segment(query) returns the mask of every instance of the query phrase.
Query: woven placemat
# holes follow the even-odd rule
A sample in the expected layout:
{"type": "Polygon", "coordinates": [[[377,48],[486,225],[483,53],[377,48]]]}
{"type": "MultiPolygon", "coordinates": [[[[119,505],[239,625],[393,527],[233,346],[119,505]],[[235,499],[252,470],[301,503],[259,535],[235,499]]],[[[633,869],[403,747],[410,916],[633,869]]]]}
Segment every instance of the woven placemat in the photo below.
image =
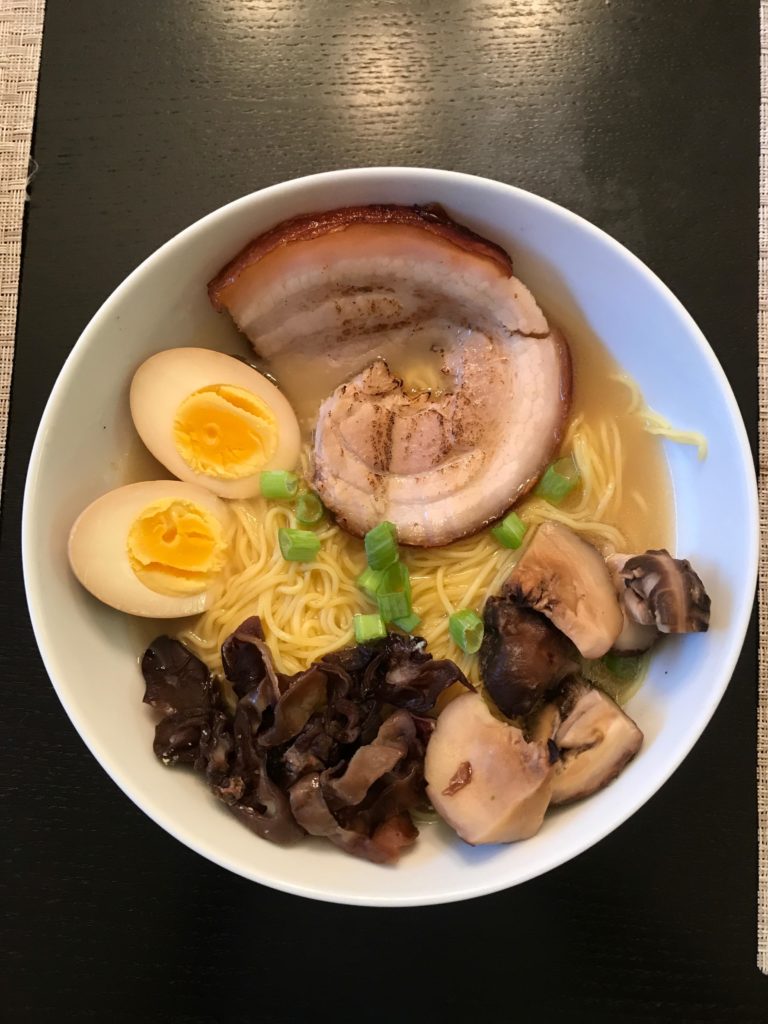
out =
{"type": "Polygon", "coordinates": [[[3,476],[15,334],[24,208],[28,178],[43,24],[45,0],[0,0],[0,487],[3,476]]]}
{"type": "Polygon", "coordinates": [[[759,230],[759,291],[758,314],[759,364],[758,373],[759,401],[759,497],[761,533],[759,579],[759,637],[758,756],[758,845],[759,849],[758,882],[758,968],[768,975],[768,532],[768,218],[768,0],[760,0],[760,67],[761,89],[760,119],[759,230]]]}

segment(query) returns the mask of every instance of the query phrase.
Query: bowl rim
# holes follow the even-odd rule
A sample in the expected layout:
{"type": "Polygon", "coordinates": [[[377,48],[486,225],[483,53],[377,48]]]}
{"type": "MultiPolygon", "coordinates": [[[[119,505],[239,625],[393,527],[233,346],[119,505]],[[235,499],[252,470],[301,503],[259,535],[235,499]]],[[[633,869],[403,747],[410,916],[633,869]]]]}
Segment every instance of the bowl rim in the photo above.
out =
{"type": "Polygon", "coordinates": [[[592,222],[553,201],[519,187],[477,175],[436,168],[397,166],[334,169],[283,181],[251,192],[216,208],[186,226],[146,257],[109,295],[87,323],[64,362],[48,398],[37,432],[29,461],[23,499],[21,540],[24,585],[31,622],[43,664],[56,694],[78,734],[103,769],[136,806],[173,837],[207,859],[240,876],[289,894],[340,904],[380,907],[424,906],[455,902],[502,891],[541,875],[583,853],[621,825],[658,792],[690,752],[714,714],[731,679],[743,646],[753,607],[757,576],[760,531],[756,474],[751,447],[739,406],[720,362],[696,322],[669,287],[631,251],[592,222]],[[448,894],[438,893],[414,896],[364,895],[330,891],[314,884],[298,883],[251,868],[189,835],[157,801],[138,793],[129,775],[121,770],[78,712],[69,697],[66,681],[58,675],[42,602],[33,578],[32,522],[45,441],[91,337],[110,316],[113,308],[144,274],[212,222],[239,207],[247,207],[257,195],[266,202],[312,183],[383,177],[399,180],[474,184],[507,196],[514,194],[571,222],[576,228],[591,235],[628,263],[673,306],[714,376],[727,407],[741,456],[740,475],[744,481],[749,525],[748,548],[749,573],[723,655],[718,687],[695,710],[687,735],[675,748],[651,789],[642,791],[604,825],[545,857],[511,881],[505,878],[467,885],[448,894]]]}

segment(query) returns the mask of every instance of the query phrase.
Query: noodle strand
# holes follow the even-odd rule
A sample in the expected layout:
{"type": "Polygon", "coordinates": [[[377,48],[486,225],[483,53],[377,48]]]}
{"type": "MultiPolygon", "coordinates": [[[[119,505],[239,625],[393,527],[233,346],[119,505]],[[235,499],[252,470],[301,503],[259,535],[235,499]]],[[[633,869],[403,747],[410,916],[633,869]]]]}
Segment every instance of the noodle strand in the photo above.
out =
{"type": "MultiPolygon", "coordinates": [[[[224,639],[248,616],[259,615],[278,671],[288,673],[298,672],[322,655],[353,643],[353,615],[375,610],[355,581],[366,565],[363,543],[328,520],[315,529],[322,545],[315,561],[307,565],[283,560],[278,543],[278,529],[298,526],[291,503],[258,498],[230,503],[234,519],[227,570],[206,611],[180,635],[215,672],[221,672],[220,647],[224,639]]],[[[402,557],[410,572],[413,610],[422,618],[417,632],[426,639],[434,658],[452,658],[473,682],[479,681],[478,656],[461,653],[450,638],[447,619],[456,609],[468,607],[480,612],[489,597],[500,592],[521,552],[501,547],[488,529],[439,549],[403,548],[402,557]]],[[[626,500],[642,512],[649,510],[645,498],[635,489],[624,493],[625,466],[621,433],[613,416],[573,416],[561,449],[572,454],[581,476],[581,486],[556,507],[533,493],[518,502],[515,509],[529,528],[546,521],[560,522],[595,544],[604,554],[627,549],[629,539],[617,525],[626,500]]],[[[698,446],[700,454],[707,446],[699,434],[673,430],[665,420],[646,406],[636,385],[623,374],[613,377],[629,389],[629,412],[641,420],[645,431],[698,446]]],[[[309,449],[302,454],[303,476],[309,477],[309,449]]]]}

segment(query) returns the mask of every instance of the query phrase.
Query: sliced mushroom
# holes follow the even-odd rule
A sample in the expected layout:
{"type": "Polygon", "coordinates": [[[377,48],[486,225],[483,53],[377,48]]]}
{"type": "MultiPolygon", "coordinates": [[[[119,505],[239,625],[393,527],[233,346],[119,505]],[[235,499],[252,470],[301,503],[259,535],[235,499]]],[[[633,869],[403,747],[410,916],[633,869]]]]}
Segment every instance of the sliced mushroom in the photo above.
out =
{"type": "MultiPolygon", "coordinates": [[[[553,743],[558,730],[562,721],[560,710],[556,703],[552,702],[541,705],[527,717],[525,732],[529,741],[547,744],[553,743]]],[[[550,760],[558,760],[551,757],[550,760]]]]}
{"type": "Polygon", "coordinates": [[[635,621],[647,625],[654,625],[660,632],[676,634],[707,631],[710,617],[710,599],[701,580],[688,561],[675,559],[664,548],[628,558],[619,572],[626,584],[625,604],[629,614],[635,621]]]}
{"type": "Polygon", "coordinates": [[[580,680],[567,685],[560,706],[561,722],[553,738],[561,756],[556,766],[551,804],[561,804],[589,796],[614,780],[639,750],[643,740],[643,734],[636,724],[605,694],[580,680]]]}
{"type": "Polygon", "coordinates": [[[546,617],[505,597],[493,597],[486,602],[484,613],[484,635],[479,654],[481,677],[487,692],[501,711],[510,717],[527,715],[545,694],[578,668],[578,655],[570,642],[546,617]]]}
{"type": "Polygon", "coordinates": [[[606,561],[621,607],[623,619],[622,629],[612,646],[612,651],[622,655],[634,655],[646,652],[656,641],[661,634],[654,623],[649,624],[637,621],[630,612],[629,606],[637,599],[632,590],[626,586],[625,579],[621,574],[627,561],[634,556],[618,553],[608,557],[606,561]]]}
{"type": "MultiPolygon", "coordinates": [[[[306,364],[312,359],[311,382],[322,401],[316,423],[313,485],[341,524],[358,535],[385,519],[395,523],[401,542],[422,546],[441,545],[478,530],[500,515],[534,484],[557,448],[570,403],[571,367],[567,343],[550,326],[528,289],[513,276],[509,255],[433,208],[372,206],[336,210],[288,221],[252,242],[208,286],[215,308],[226,308],[260,354],[271,361],[290,400],[292,378],[307,383],[306,364]],[[430,390],[409,390],[394,371],[409,364],[414,352],[425,353],[440,384],[430,390]]],[[[298,410],[300,420],[314,423],[316,408],[298,410]]]]}
{"type": "Polygon", "coordinates": [[[553,522],[546,522],[538,527],[504,587],[504,592],[548,617],[556,627],[568,636],[585,658],[599,658],[609,650],[621,631],[623,621],[621,609],[606,564],[596,549],[567,527],[553,522]]]}
{"type": "Polygon", "coordinates": [[[515,841],[532,836],[539,830],[550,799],[553,773],[547,744],[527,742],[522,730],[494,718],[480,694],[466,694],[455,699],[442,712],[428,744],[425,761],[428,798],[439,814],[465,841],[473,845],[515,841]],[[464,783],[457,787],[458,779],[464,783]]]}

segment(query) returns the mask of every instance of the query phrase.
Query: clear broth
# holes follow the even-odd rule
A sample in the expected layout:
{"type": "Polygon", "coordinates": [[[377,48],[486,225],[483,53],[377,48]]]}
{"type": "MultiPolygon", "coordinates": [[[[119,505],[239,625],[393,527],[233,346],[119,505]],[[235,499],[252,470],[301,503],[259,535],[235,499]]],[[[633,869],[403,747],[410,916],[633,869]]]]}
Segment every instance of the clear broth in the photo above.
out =
{"type": "Polygon", "coordinates": [[[618,428],[622,444],[624,484],[621,503],[614,523],[627,537],[629,550],[634,553],[663,546],[672,550],[674,539],[674,520],[671,481],[661,439],[646,431],[641,413],[629,411],[632,397],[630,389],[620,378],[627,376],[597,337],[584,327],[568,336],[573,362],[573,396],[571,418],[583,414],[586,423],[602,418],[613,419],[618,428]]]}
{"type": "Polygon", "coordinates": [[[452,386],[452,381],[443,368],[442,358],[444,347],[458,341],[461,329],[454,326],[443,329],[435,323],[430,325],[393,334],[374,347],[362,344],[356,356],[346,351],[343,364],[335,360],[331,352],[326,358],[312,357],[310,373],[306,357],[289,351],[273,356],[269,361],[270,372],[294,408],[305,438],[310,439],[321,403],[340,385],[378,358],[385,360],[393,374],[403,380],[406,392],[415,393],[429,390],[437,397],[452,386]]]}

